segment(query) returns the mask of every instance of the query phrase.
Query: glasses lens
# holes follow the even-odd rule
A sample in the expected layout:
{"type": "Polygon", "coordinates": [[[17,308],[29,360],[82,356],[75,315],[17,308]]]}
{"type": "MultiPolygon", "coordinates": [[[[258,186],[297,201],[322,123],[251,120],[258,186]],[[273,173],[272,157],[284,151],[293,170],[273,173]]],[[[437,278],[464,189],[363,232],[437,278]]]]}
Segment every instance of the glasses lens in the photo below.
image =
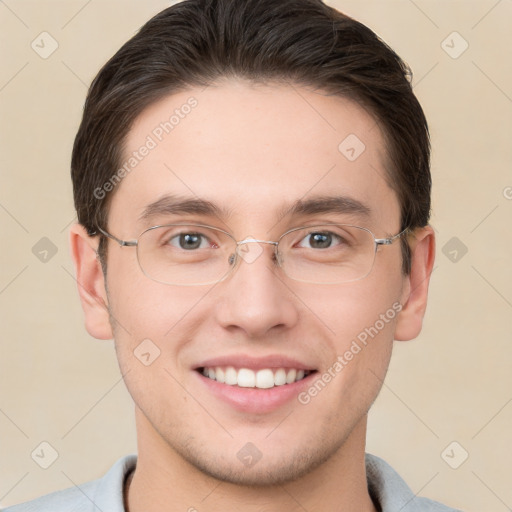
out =
{"type": "Polygon", "coordinates": [[[178,224],[153,227],[144,232],[139,238],[137,249],[137,254],[140,267],[146,276],[156,281],[167,284],[184,285],[212,284],[223,279],[231,269],[233,260],[230,256],[236,251],[236,242],[230,235],[218,229],[202,225],[186,225],[178,224]]]}
{"type": "Polygon", "coordinates": [[[283,271],[292,279],[300,281],[321,284],[336,284],[359,280],[368,275],[373,266],[376,250],[374,238],[371,232],[364,228],[346,225],[323,225],[295,229],[282,236],[279,245],[279,249],[283,271]]]}

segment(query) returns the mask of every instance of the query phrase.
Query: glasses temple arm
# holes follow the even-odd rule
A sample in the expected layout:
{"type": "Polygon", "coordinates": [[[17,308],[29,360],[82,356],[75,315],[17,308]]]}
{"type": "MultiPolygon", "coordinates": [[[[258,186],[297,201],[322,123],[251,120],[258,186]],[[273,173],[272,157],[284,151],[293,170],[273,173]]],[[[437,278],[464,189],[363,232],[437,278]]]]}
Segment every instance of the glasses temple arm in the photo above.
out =
{"type": "Polygon", "coordinates": [[[409,228],[407,227],[399,233],[387,238],[381,238],[379,239],[375,238],[375,241],[376,245],[390,245],[398,238],[405,234],[409,231],[409,228]]]}
{"type": "MultiPolygon", "coordinates": [[[[109,233],[102,229],[103,228],[97,227],[98,231],[105,236],[113,240],[118,243],[121,247],[126,246],[137,246],[138,242],[137,240],[129,241],[122,240],[109,233]]],[[[96,234],[98,233],[94,233],[92,234],[96,234]]]]}

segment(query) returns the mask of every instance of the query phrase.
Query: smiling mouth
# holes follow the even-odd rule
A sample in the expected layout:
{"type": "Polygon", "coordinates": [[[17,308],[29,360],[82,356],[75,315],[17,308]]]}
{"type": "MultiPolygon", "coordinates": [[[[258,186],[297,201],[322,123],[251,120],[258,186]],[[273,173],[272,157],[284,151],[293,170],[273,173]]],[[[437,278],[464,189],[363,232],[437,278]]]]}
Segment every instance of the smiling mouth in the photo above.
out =
{"type": "Polygon", "coordinates": [[[203,367],[197,368],[197,371],[207,378],[223,384],[245,388],[252,388],[265,389],[292,384],[301,380],[311,374],[316,372],[316,370],[307,370],[291,368],[265,368],[257,370],[253,370],[248,368],[241,368],[237,369],[232,366],[216,366],[214,367],[203,367]]]}

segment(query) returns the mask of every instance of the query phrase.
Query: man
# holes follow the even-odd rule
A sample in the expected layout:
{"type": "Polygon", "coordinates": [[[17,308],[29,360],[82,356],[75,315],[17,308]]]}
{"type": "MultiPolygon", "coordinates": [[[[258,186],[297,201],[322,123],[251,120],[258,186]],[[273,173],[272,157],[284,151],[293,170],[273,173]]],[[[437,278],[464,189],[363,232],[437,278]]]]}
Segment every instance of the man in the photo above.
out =
{"type": "Polygon", "coordinates": [[[114,339],[121,370],[136,407],[138,455],[121,459],[102,479],[9,509],[13,512],[96,510],[113,512],[200,511],[443,511],[454,510],[414,494],[388,464],[365,452],[366,416],[383,383],[394,340],[412,340],[421,330],[435,250],[434,233],[428,224],[430,211],[429,139],[426,120],[411,88],[405,63],[366,27],[316,0],[189,0],[168,8],[151,20],[101,70],[90,89],[73,151],[72,176],[79,223],[71,229],[70,241],[88,333],[99,339],[114,339]]]}

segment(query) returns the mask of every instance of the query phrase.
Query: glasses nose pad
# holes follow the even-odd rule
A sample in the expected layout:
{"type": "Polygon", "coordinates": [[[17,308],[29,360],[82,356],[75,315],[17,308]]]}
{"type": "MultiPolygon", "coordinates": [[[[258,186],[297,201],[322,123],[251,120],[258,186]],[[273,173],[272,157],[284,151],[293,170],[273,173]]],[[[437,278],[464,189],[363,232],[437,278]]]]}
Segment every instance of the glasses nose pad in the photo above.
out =
{"type": "Polygon", "coordinates": [[[282,253],[279,251],[279,247],[277,246],[276,246],[274,256],[275,260],[281,268],[284,260],[283,259],[282,253]]]}

